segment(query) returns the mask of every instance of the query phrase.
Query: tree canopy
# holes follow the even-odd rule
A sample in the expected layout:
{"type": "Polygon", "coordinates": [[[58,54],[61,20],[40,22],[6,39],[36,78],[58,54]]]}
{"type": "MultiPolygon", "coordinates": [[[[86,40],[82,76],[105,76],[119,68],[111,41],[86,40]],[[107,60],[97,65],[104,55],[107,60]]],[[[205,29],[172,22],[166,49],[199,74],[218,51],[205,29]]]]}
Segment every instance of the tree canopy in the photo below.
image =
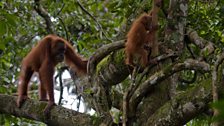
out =
{"type": "MultiPolygon", "coordinates": [[[[133,21],[141,14],[145,12],[148,14],[153,7],[153,0],[102,0],[34,0],[2,0],[0,3],[0,69],[0,125],[26,125],[30,124],[37,125],[101,125],[101,126],[120,125],[174,126],[185,125],[215,125],[213,126],[223,125],[224,117],[223,100],[224,67],[223,63],[224,57],[224,1],[220,0],[164,0],[158,14],[158,33],[157,31],[159,55],[152,57],[156,64],[150,64],[144,70],[137,67],[133,69],[125,64],[125,55],[124,50],[126,39],[126,35],[130,28],[133,21]],[[32,78],[29,94],[31,99],[27,100],[21,109],[16,107],[16,101],[18,78],[21,67],[21,61],[31,49],[36,45],[39,40],[49,34],[55,34],[69,41],[77,52],[88,60],[88,74],[81,78],[77,77],[75,71],[70,70],[66,65],[62,63],[57,66],[54,78],[60,81],[55,81],[55,90],[60,92],[59,103],[50,111],[50,117],[46,118],[42,113],[46,103],[37,100],[38,95],[37,88],[39,82],[36,78],[37,74],[32,78]],[[73,95],[77,96],[74,100],[84,103],[85,112],[81,112],[63,107],[67,102],[63,93],[65,87],[68,89],[69,95],[73,95]],[[70,75],[69,79],[62,76],[65,71],[68,71],[70,75]],[[89,114],[89,110],[94,110],[94,115],[89,114]]],[[[81,107],[78,103],[77,108],[81,107]]]]}

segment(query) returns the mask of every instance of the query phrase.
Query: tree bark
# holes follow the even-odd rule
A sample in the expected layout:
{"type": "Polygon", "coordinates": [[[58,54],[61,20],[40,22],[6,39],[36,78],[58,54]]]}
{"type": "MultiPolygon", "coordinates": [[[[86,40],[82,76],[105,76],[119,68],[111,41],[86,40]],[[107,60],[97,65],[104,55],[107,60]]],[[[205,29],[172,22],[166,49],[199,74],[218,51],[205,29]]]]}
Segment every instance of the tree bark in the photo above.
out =
{"type": "Polygon", "coordinates": [[[43,111],[48,102],[42,102],[35,100],[29,99],[25,101],[21,108],[18,108],[16,105],[16,97],[2,94],[0,94],[0,98],[1,102],[0,107],[0,113],[8,114],[13,115],[18,117],[22,117],[27,118],[33,120],[40,121],[47,124],[51,126],[60,126],[64,125],[69,126],[86,126],[95,125],[99,124],[100,120],[100,119],[95,118],[95,121],[93,118],[92,119],[90,115],[81,113],[70,109],[67,109],[61,106],[54,106],[51,111],[49,117],[44,116],[44,115],[43,111]]]}

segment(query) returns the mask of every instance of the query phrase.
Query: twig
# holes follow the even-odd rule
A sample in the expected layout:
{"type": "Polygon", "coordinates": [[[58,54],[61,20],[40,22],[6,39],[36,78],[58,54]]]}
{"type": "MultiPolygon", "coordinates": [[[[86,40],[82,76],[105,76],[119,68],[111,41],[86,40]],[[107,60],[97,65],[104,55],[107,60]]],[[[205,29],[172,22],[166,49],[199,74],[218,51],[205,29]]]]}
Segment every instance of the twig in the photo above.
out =
{"type": "Polygon", "coordinates": [[[88,15],[95,21],[99,28],[102,32],[106,39],[112,42],[112,40],[108,38],[101,25],[98,21],[97,19],[96,21],[96,18],[83,7],[79,0],[77,0],[78,6],[88,15]]]}
{"type": "Polygon", "coordinates": [[[78,95],[77,100],[78,98],[77,108],[78,113],[79,111],[81,100],[81,95],[78,95]]]}
{"type": "Polygon", "coordinates": [[[59,15],[62,11],[64,8],[65,4],[63,3],[61,8],[57,13],[56,15],[59,15]]]}
{"type": "Polygon", "coordinates": [[[59,79],[60,91],[59,100],[58,104],[61,105],[63,97],[63,88],[62,75],[63,72],[61,71],[59,71],[59,79]]]}
{"type": "Polygon", "coordinates": [[[66,40],[69,41],[70,40],[70,36],[69,38],[67,27],[66,27],[64,22],[61,18],[60,16],[59,19],[59,20],[61,23],[66,35],[66,40]]]}
{"type": "Polygon", "coordinates": [[[50,17],[46,11],[40,4],[40,0],[35,0],[35,4],[34,8],[39,15],[43,18],[44,18],[46,25],[46,29],[48,33],[53,34],[55,33],[52,26],[53,26],[53,22],[52,24],[50,17]]]}
{"type": "Polygon", "coordinates": [[[58,105],[61,105],[61,102],[63,98],[63,86],[62,75],[65,70],[68,70],[68,67],[67,66],[63,66],[65,67],[61,67],[59,70],[59,71],[58,75],[55,77],[55,81],[58,76],[59,78],[59,83],[60,89],[59,87],[60,91],[59,100],[58,105]]]}

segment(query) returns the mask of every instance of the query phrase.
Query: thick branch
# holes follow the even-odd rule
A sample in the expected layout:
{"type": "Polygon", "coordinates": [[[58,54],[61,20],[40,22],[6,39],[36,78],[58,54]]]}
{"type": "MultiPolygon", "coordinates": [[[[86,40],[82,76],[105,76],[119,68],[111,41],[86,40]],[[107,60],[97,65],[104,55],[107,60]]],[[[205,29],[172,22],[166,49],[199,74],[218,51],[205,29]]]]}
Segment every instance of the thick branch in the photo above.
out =
{"type": "Polygon", "coordinates": [[[91,120],[91,116],[86,114],[81,113],[59,106],[54,106],[51,111],[50,114],[50,116],[47,120],[43,114],[43,111],[45,107],[47,104],[47,102],[40,102],[36,100],[33,100],[29,99],[24,102],[23,106],[19,109],[16,105],[16,97],[7,95],[0,94],[0,102],[1,100],[0,109],[0,113],[10,114],[18,117],[22,117],[26,118],[43,122],[49,125],[56,126],[60,126],[64,125],[68,126],[81,125],[86,126],[93,125],[95,121],[91,120]]]}
{"type": "Polygon", "coordinates": [[[214,49],[214,44],[212,42],[208,42],[208,41],[200,37],[195,30],[189,28],[188,30],[187,28],[187,33],[189,40],[199,47],[201,50],[200,54],[202,55],[205,54],[209,55],[210,54],[214,52],[215,48],[214,49]]]}
{"type": "Polygon", "coordinates": [[[191,42],[192,42],[196,45],[201,49],[205,47],[206,40],[205,40],[198,35],[197,32],[192,29],[187,29],[187,34],[191,42]]]}
{"type": "Polygon", "coordinates": [[[96,66],[100,61],[113,51],[120,49],[124,47],[124,40],[119,40],[121,41],[114,42],[103,46],[95,51],[95,53],[93,54],[89,60],[88,65],[88,74],[92,75],[95,72],[96,66]]]}
{"type": "Polygon", "coordinates": [[[165,69],[158,72],[153,75],[138,87],[138,88],[132,96],[131,100],[130,98],[130,103],[132,108],[131,110],[135,109],[136,108],[138,104],[141,100],[148,92],[152,87],[153,85],[157,84],[175,73],[180,71],[182,70],[189,69],[202,71],[206,72],[210,71],[210,65],[204,62],[200,62],[196,60],[189,59],[184,62],[185,63],[180,63],[174,64],[165,69]]]}
{"type": "Polygon", "coordinates": [[[193,117],[195,117],[200,114],[207,109],[209,103],[212,99],[211,92],[211,83],[210,85],[211,80],[205,80],[193,88],[191,88],[187,91],[183,93],[178,94],[172,98],[175,101],[170,101],[165,104],[158,110],[152,115],[150,117],[144,125],[147,126],[180,126],[185,124],[190,121],[193,117]]]}
{"type": "MultiPolygon", "coordinates": [[[[219,97],[218,96],[218,89],[217,91],[218,85],[218,69],[221,63],[223,62],[224,58],[224,53],[223,53],[217,56],[217,58],[216,63],[215,61],[214,67],[212,73],[212,88],[213,102],[217,102],[219,97]]],[[[219,113],[220,112],[216,109],[214,109],[214,116],[217,116],[219,113]]],[[[215,122],[214,121],[213,126],[217,126],[220,125],[219,122],[215,122]]]]}

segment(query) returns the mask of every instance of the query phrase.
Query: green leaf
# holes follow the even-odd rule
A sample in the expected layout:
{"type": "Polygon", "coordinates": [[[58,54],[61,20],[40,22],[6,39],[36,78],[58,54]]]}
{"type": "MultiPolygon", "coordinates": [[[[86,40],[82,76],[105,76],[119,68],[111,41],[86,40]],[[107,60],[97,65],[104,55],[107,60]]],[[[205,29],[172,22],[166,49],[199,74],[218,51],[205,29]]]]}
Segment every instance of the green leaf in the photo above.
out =
{"type": "Polygon", "coordinates": [[[7,23],[11,25],[12,26],[16,27],[16,25],[17,17],[14,15],[10,14],[6,14],[5,17],[7,19],[7,23]]]}
{"type": "Polygon", "coordinates": [[[0,93],[5,93],[7,90],[7,88],[2,86],[0,88],[0,93]]]}
{"type": "Polygon", "coordinates": [[[4,50],[5,48],[5,43],[1,41],[0,44],[0,50],[4,50]]]}
{"type": "Polygon", "coordinates": [[[0,22],[0,36],[3,36],[7,31],[7,27],[5,22],[1,21],[0,22]]]}
{"type": "Polygon", "coordinates": [[[219,110],[219,114],[214,118],[215,121],[219,120],[220,121],[224,121],[223,118],[224,120],[224,109],[223,108],[224,104],[224,100],[221,100],[212,104],[212,107],[219,110]]]}

